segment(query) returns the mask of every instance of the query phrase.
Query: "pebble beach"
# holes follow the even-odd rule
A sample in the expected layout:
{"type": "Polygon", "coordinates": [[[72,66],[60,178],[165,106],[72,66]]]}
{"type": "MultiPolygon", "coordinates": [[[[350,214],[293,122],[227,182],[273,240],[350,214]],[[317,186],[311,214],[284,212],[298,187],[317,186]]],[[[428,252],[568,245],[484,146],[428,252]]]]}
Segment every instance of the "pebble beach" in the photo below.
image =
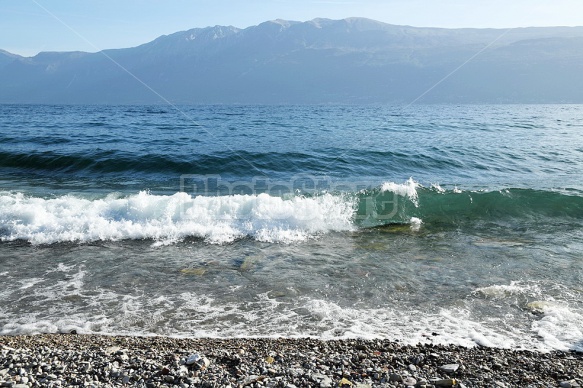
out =
{"type": "Polygon", "coordinates": [[[412,387],[576,387],[583,385],[583,353],[571,351],[538,352],[482,347],[467,348],[450,345],[405,345],[385,340],[369,340],[353,339],[341,340],[248,338],[242,339],[194,339],[159,337],[133,337],[66,334],[45,334],[39,335],[0,337],[0,386],[17,388],[32,387],[118,387],[122,386],[153,387],[412,387]]]}

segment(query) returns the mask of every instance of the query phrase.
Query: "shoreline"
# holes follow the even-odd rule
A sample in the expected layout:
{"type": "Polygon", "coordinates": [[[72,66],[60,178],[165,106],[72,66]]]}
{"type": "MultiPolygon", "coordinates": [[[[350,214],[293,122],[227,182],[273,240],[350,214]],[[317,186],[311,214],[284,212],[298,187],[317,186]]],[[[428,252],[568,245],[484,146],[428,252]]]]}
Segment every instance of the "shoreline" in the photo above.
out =
{"type": "Polygon", "coordinates": [[[385,340],[348,339],[344,340],[248,338],[227,339],[117,336],[73,334],[41,334],[37,335],[0,336],[0,387],[48,387],[71,386],[100,387],[126,386],[149,387],[315,387],[513,387],[583,387],[583,353],[572,351],[540,352],[481,347],[468,348],[451,345],[420,344],[413,346],[385,340]]]}

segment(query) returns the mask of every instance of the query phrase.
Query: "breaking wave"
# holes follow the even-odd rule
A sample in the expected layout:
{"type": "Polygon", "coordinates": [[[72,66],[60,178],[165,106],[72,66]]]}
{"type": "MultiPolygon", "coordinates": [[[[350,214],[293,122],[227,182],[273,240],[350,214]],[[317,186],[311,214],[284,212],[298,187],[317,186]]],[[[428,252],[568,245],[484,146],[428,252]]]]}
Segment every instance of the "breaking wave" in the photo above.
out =
{"type": "Polygon", "coordinates": [[[267,194],[215,196],[194,196],[181,192],[171,195],[156,195],[145,192],[127,196],[111,194],[103,198],[92,199],[69,195],[52,198],[31,197],[18,192],[0,192],[0,240],[5,241],[25,240],[33,244],[48,244],[60,242],[76,242],[83,243],[101,240],[152,239],[162,243],[171,243],[190,238],[200,238],[211,243],[226,243],[248,237],[264,242],[291,243],[302,241],[336,231],[353,231],[364,228],[397,224],[410,226],[412,230],[435,227],[457,227],[484,221],[492,222],[517,220],[521,222],[542,223],[549,219],[583,221],[583,197],[556,192],[527,189],[507,189],[489,192],[453,190],[445,190],[438,186],[423,187],[411,179],[403,184],[387,182],[378,187],[353,193],[323,193],[312,195],[271,196],[267,194]]]}

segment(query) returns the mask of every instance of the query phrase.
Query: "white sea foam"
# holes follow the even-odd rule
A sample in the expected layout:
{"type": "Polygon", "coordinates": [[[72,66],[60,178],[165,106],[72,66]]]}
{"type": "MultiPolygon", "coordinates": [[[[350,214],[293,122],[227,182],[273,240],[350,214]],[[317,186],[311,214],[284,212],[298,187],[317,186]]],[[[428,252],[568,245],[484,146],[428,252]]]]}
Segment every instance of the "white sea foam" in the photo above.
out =
{"type": "Polygon", "coordinates": [[[572,310],[567,304],[555,303],[542,303],[537,306],[542,310],[543,315],[541,319],[532,323],[532,331],[538,335],[548,346],[554,349],[564,350],[568,350],[572,348],[578,351],[583,351],[583,343],[580,342],[583,337],[583,314],[572,310]],[[573,348],[572,344],[576,344],[573,348]]]}
{"type": "Polygon", "coordinates": [[[503,298],[508,296],[517,295],[530,295],[534,297],[540,294],[541,291],[539,286],[535,284],[529,284],[521,282],[514,281],[509,284],[499,285],[495,285],[478,288],[474,291],[474,294],[481,295],[485,297],[492,298],[503,298]]]}
{"type": "Polygon", "coordinates": [[[423,222],[422,221],[420,218],[415,217],[411,217],[410,222],[410,227],[412,231],[419,231],[423,222]]]}
{"type": "Polygon", "coordinates": [[[441,193],[445,193],[446,191],[446,190],[442,188],[439,184],[435,183],[431,185],[431,188],[435,190],[436,192],[441,193]]]}
{"type": "Polygon", "coordinates": [[[3,241],[26,240],[34,244],[43,244],[59,242],[87,242],[101,240],[148,239],[172,242],[191,236],[203,238],[212,243],[229,242],[241,237],[250,236],[262,241],[290,243],[305,240],[324,232],[353,230],[354,203],[345,197],[328,194],[309,198],[300,196],[288,199],[261,194],[257,195],[237,195],[221,197],[192,197],[185,193],[179,193],[169,196],[157,195],[142,192],[122,199],[112,195],[101,199],[86,199],[68,195],[51,199],[27,197],[20,193],[0,193],[0,237],[3,241]]]}
{"type": "MultiPolygon", "coordinates": [[[[64,272],[69,275],[55,282],[42,278],[32,278],[27,281],[21,281],[23,287],[6,290],[4,294],[0,293],[1,300],[14,299],[19,301],[13,305],[9,304],[0,304],[0,314],[4,319],[5,324],[0,327],[0,335],[32,334],[45,333],[66,333],[72,330],[82,333],[97,332],[97,328],[109,320],[101,314],[89,314],[78,307],[74,302],[84,300],[84,304],[95,306],[100,310],[102,302],[107,299],[100,296],[86,296],[85,283],[86,270],[79,268],[75,268],[60,264],[48,272],[64,272]],[[30,311],[26,313],[21,310],[20,301],[22,297],[24,309],[30,311]]],[[[108,292],[111,300],[118,297],[113,293],[108,292]]]]}
{"type": "MultiPolygon", "coordinates": [[[[568,300],[559,302],[545,292],[540,284],[516,281],[506,285],[494,285],[476,289],[473,294],[485,297],[498,303],[508,300],[512,305],[518,301],[525,314],[529,314],[532,321],[529,331],[537,336],[537,340],[531,339],[523,335],[517,342],[524,348],[542,350],[566,350],[573,349],[583,351],[583,345],[580,340],[583,336],[583,312],[571,306],[568,300]]],[[[562,290],[561,295],[568,296],[568,292],[562,290]]]]}
{"type": "Polygon", "coordinates": [[[411,178],[409,180],[403,184],[399,184],[392,182],[387,182],[383,183],[381,187],[381,191],[389,191],[401,196],[405,197],[409,199],[414,203],[416,207],[419,206],[417,188],[420,185],[411,178]]]}
{"type": "MultiPolygon", "coordinates": [[[[122,295],[103,290],[100,295],[93,296],[100,314],[85,314],[64,302],[42,313],[12,316],[0,330],[2,335],[67,332],[73,329],[80,333],[123,334],[128,335],[168,335],[178,337],[300,337],[313,336],[325,339],[358,338],[398,340],[405,344],[426,343],[525,349],[547,351],[557,349],[581,349],[580,340],[583,335],[581,323],[583,316],[562,303],[544,304],[544,315],[535,318],[531,327],[505,324],[505,317],[477,318],[471,309],[463,307],[437,309],[433,311],[385,307],[373,308],[361,308],[357,306],[342,306],[333,301],[303,296],[293,301],[269,297],[268,293],[257,294],[244,303],[215,299],[211,296],[192,291],[183,291],[178,294],[151,298],[135,295],[122,295]],[[98,306],[110,306],[102,310],[98,306]]],[[[40,292],[35,295],[41,300],[50,300],[50,296],[40,292]]],[[[51,293],[60,290],[60,285],[52,288],[51,293]]]]}
{"type": "Polygon", "coordinates": [[[478,345],[502,347],[511,347],[516,344],[513,339],[471,320],[466,311],[462,310],[442,310],[432,313],[417,311],[409,311],[405,313],[399,310],[385,308],[368,310],[364,313],[357,308],[342,308],[335,303],[323,300],[314,300],[307,303],[307,307],[317,316],[321,318],[323,326],[330,328],[322,336],[326,338],[385,338],[413,345],[419,343],[453,344],[470,347],[478,345]]]}
{"type": "Polygon", "coordinates": [[[33,287],[35,285],[43,281],[43,279],[39,278],[26,278],[18,281],[22,284],[20,288],[21,290],[33,287]]]}

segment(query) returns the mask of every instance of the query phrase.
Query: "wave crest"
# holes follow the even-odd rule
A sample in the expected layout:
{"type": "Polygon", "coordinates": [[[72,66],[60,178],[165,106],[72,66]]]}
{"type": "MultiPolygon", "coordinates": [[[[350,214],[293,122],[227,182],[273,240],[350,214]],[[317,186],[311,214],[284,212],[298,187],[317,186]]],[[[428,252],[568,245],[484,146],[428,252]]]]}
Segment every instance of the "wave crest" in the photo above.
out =
{"type": "Polygon", "coordinates": [[[362,228],[376,227],[394,224],[409,225],[412,231],[423,229],[468,227],[494,222],[513,223],[538,228],[551,221],[578,226],[583,218],[583,197],[551,191],[540,191],[529,189],[509,189],[488,192],[477,191],[447,190],[434,186],[426,189],[411,179],[403,184],[388,182],[376,188],[362,190],[356,193],[321,193],[310,195],[272,196],[267,194],[210,196],[194,196],[181,192],[171,195],[155,195],[145,192],[124,197],[114,194],[98,199],[81,198],[70,195],[47,199],[26,196],[21,193],[0,192],[0,241],[25,240],[37,245],[61,242],[88,242],[102,240],[152,239],[162,243],[181,241],[189,237],[200,238],[211,243],[227,243],[241,238],[250,237],[259,241],[278,243],[290,243],[302,241],[335,231],[352,231],[362,228]]]}
{"type": "Polygon", "coordinates": [[[169,196],[153,195],[146,192],[123,198],[112,195],[102,199],[91,200],[68,195],[51,199],[25,197],[22,193],[6,193],[0,196],[0,213],[1,237],[3,241],[25,240],[35,244],[47,244],[59,242],[88,242],[101,240],[152,239],[162,241],[180,241],[187,237],[198,237],[212,243],[224,243],[248,236],[261,241],[286,243],[305,240],[312,236],[330,231],[343,231],[352,230],[353,203],[341,197],[327,194],[311,198],[295,197],[288,200],[263,194],[257,195],[239,195],[219,197],[192,197],[185,193],[179,193],[169,196]]]}

